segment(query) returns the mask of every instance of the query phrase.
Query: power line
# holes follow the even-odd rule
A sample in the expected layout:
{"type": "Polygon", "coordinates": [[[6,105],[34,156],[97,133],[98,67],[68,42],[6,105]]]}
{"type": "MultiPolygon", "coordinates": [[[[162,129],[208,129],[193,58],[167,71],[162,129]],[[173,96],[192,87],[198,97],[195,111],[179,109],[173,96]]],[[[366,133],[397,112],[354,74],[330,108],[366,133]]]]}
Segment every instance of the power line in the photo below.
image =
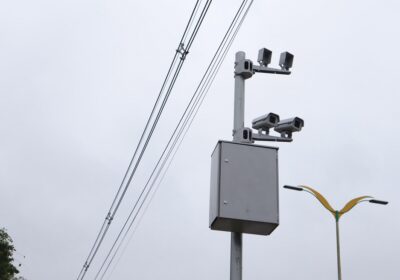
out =
{"type": "MultiPolygon", "coordinates": [[[[142,157],[145,151],[157,124],[161,116],[163,110],[171,93],[182,67],[184,62],[184,57],[180,57],[183,58],[179,61],[176,72],[175,72],[168,89],[155,120],[151,128],[148,136],[140,154],[131,174],[128,181],[126,186],[121,195],[121,197],[114,209],[113,216],[114,216],[119,207],[131,181],[134,175],[142,157]]],[[[194,40],[208,10],[212,0],[207,0],[199,19],[193,32],[190,38],[186,50],[184,51],[186,55],[187,54],[194,40]]]]}
{"type": "MultiPolygon", "coordinates": [[[[151,174],[147,182],[135,204],[118,235],[101,266],[97,274],[95,279],[97,279],[107,260],[110,256],[122,234],[151,180],[153,178],[150,188],[147,192],[126,231],[112,257],[108,263],[102,275],[101,279],[103,279],[127,235],[135,220],[165,165],[171,155],[172,151],[174,155],[168,165],[167,169],[171,163],[195,117],[226,55],[250,8],[254,0],[251,0],[234,32],[233,31],[236,24],[245,8],[248,0],[244,0],[241,5],[217,50],[197,88],[190,101],[177,126],[151,174]],[[154,175],[163,157],[164,159],[155,176],[154,175]],[[177,149],[173,152],[174,149],[179,140],[179,144],[177,149]],[[166,157],[163,156],[168,149],[166,157]],[[174,139],[172,146],[170,143],[174,139]],[[180,128],[178,133],[177,134],[178,128],[180,128]],[[182,125],[183,118],[184,120],[183,125],[182,125]],[[234,34],[229,38],[232,33],[234,34]],[[187,112],[190,107],[189,113],[187,112]]],[[[167,170],[165,170],[163,177],[164,176],[167,170]]],[[[158,182],[160,183],[162,179],[158,182]]]]}
{"type": "MultiPolygon", "coordinates": [[[[93,252],[99,244],[99,238],[101,238],[103,231],[107,231],[108,228],[112,221],[111,217],[113,208],[116,201],[119,196],[121,190],[128,175],[135,158],[137,154],[139,148],[142,142],[150,122],[154,114],[156,108],[159,102],[161,96],[164,90],[166,84],[169,78],[173,68],[175,66],[178,56],[178,52],[175,52],[175,54],[169,68],[157,98],[146,124],[141,136],[138,144],[131,159],[117,192],[113,200],[109,210],[92,247],[87,258],[83,267],[79,275],[78,276],[78,280],[86,269],[87,270],[90,264],[92,257],[94,253],[93,252]]],[[[184,31],[186,32],[187,27],[184,31]]],[[[197,7],[198,0],[196,4],[197,7]]],[[[195,11],[196,7],[195,8],[193,11],[195,11]]]]}
{"type": "Polygon", "coordinates": [[[186,49],[184,47],[184,42],[192,25],[194,19],[200,4],[201,0],[197,0],[194,8],[172,61],[158,96],[151,113],[147,121],[146,125],[127,170],[120,185],[109,210],[86,260],[79,274],[77,279],[83,279],[87,271],[99,249],[99,248],[102,243],[112,221],[117,211],[128,188],[134,174],[146,149],[152,135],[167,101],[181,69],[184,61],[202,23],[210,5],[213,0],[208,0],[198,20],[194,29],[191,33],[186,49]],[[175,70],[174,74],[159,110],[149,133],[134,167],[132,171],[130,172],[132,165],[142,143],[149,126],[166,86],[178,58],[178,53],[181,54],[180,60],[175,70]],[[127,182],[126,182],[129,172],[131,173],[127,182]],[[123,190],[122,188],[125,182],[125,187],[123,190]]]}

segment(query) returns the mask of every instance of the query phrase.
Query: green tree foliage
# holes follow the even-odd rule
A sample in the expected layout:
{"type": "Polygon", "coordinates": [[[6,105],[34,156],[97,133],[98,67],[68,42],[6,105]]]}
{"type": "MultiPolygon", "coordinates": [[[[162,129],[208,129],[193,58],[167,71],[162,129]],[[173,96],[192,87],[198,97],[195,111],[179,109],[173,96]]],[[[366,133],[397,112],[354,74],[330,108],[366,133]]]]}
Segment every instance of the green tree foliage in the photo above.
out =
{"type": "Polygon", "coordinates": [[[0,229],[0,280],[9,280],[14,279],[14,276],[19,273],[18,269],[13,265],[13,253],[15,250],[12,239],[11,238],[7,233],[5,229],[0,229]]]}

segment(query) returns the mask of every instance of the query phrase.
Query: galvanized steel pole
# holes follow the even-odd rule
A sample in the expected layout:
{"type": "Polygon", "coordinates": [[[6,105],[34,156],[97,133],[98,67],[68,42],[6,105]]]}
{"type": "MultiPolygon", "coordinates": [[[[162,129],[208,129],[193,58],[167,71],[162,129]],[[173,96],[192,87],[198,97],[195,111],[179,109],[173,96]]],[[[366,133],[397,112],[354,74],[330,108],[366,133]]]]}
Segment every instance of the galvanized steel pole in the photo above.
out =
{"type": "MultiPolygon", "coordinates": [[[[235,74],[234,103],[234,114],[233,137],[233,141],[240,142],[241,138],[239,132],[244,128],[245,94],[245,79],[239,74],[235,74]]],[[[241,51],[236,53],[235,64],[235,69],[241,61],[245,60],[245,53],[241,51]]]]}
{"type": "MultiPolygon", "coordinates": [[[[244,127],[245,95],[245,79],[239,74],[235,74],[234,102],[234,114],[233,137],[233,142],[240,142],[241,138],[240,133],[244,127]]],[[[232,232],[231,235],[231,248],[230,271],[230,280],[242,280],[242,233],[232,232]]],[[[245,52],[237,52],[235,59],[235,69],[239,62],[245,60],[245,52]]]]}
{"type": "Polygon", "coordinates": [[[231,235],[231,250],[230,271],[230,280],[241,280],[242,278],[242,233],[232,232],[231,235]]]}
{"type": "Polygon", "coordinates": [[[335,213],[336,227],[336,231],[337,255],[338,274],[338,280],[342,280],[341,270],[341,266],[340,249],[340,245],[339,228],[339,213],[337,210],[335,213]]]}

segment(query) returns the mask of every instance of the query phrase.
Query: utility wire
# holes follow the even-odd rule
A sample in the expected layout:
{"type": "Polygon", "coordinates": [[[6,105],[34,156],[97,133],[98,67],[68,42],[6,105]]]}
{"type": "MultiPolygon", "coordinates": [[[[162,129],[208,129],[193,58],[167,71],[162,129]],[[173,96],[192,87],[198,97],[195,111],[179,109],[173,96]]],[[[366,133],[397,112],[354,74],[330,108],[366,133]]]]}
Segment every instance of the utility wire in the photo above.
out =
{"type": "Polygon", "coordinates": [[[158,113],[149,133],[145,143],[141,151],[133,169],[117,203],[109,218],[107,223],[94,250],[91,256],[87,262],[85,262],[86,267],[84,271],[80,280],[85,276],[87,270],[91,264],[99,249],[103,241],[110,226],[111,222],[115,216],[115,215],[119,208],[131,182],[146,149],[160,117],[163,109],[164,109],[166,102],[171,92],[173,86],[178,76],[183,64],[184,60],[180,60],[178,66],[171,83],[158,113]]]}
{"type": "MultiPolygon", "coordinates": [[[[237,22],[248,0],[244,0],[236,15],[217,50],[202,79],[179,122],[177,126],[154,169],[128,217],[117,237],[97,274],[95,280],[98,277],[106,262],[116,245],[139,202],[143,194],[146,190],[166,151],[169,150],[162,164],[154,178],[152,183],[128,228],[102,275],[101,279],[103,279],[105,275],[126,237],[131,227],[147,198],[159,176],[170,156],[172,152],[173,156],[169,163],[167,168],[164,173],[163,178],[180,146],[196,115],[222,63],[225,58],[227,53],[249,10],[254,0],[252,0],[248,6],[240,22],[236,27],[236,30],[233,32],[233,27],[237,22]],[[177,149],[173,152],[178,141],[179,143],[177,149]],[[232,32],[235,33],[228,39],[232,32]],[[172,145],[170,145],[174,137],[175,137],[172,145]],[[179,127],[180,128],[178,134],[176,133],[179,127]],[[209,70],[214,67],[214,69],[210,72],[209,70]],[[189,107],[191,107],[188,114],[187,114],[189,107]],[[182,126],[182,120],[185,118],[182,126]],[[183,132],[183,138],[181,136],[183,132]]],[[[162,180],[161,178],[158,185],[159,185],[162,180]]]]}
{"type": "MultiPolygon", "coordinates": [[[[127,190],[139,165],[141,159],[146,149],[157,124],[161,116],[163,110],[171,93],[180,72],[184,62],[184,59],[181,59],[178,64],[176,72],[175,72],[167,91],[167,92],[162,103],[159,111],[151,128],[148,136],[136,163],[130,176],[126,186],[121,195],[121,197],[115,207],[112,217],[113,217],[118,209],[127,190]]],[[[212,0],[208,0],[204,8],[196,25],[195,30],[191,36],[189,40],[188,46],[185,51],[186,55],[190,48],[189,48],[193,42],[197,34],[199,28],[204,19],[212,0]]]]}
{"type": "MultiPolygon", "coordinates": [[[[178,64],[178,68],[173,77],[170,85],[167,91],[166,96],[164,99],[162,105],[161,103],[161,108],[155,119],[145,143],[136,163],[130,176],[127,182],[127,186],[129,186],[138,166],[143,155],[146,150],[148,144],[152,135],[161,115],[162,111],[164,108],[166,104],[166,102],[170,94],[178,76],[183,64],[183,60],[180,60],[178,64]]],[[[122,200],[119,200],[115,207],[114,211],[115,213],[118,209],[120,205],[122,200]]],[[[127,190],[127,188],[126,187],[122,193],[122,196],[124,196],[127,190]]],[[[105,263],[103,262],[99,271],[102,269],[105,263]]],[[[95,279],[97,279],[99,272],[95,275],[95,279]]],[[[126,221],[123,227],[123,229],[126,225],[127,223],[126,221]]],[[[108,258],[110,253],[106,256],[106,260],[108,258]]],[[[191,41],[193,36],[192,35],[190,39],[191,41]]],[[[114,242],[113,246],[114,248],[115,244],[114,242]]],[[[119,237],[121,233],[117,236],[119,237]]],[[[135,206],[138,203],[136,202],[135,206]]]]}
{"type": "Polygon", "coordinates": [[[192,24],[200,4],[201,0],[197,0],[196,4],[193,10],[177,50],[174,56],[163,84],[147,122],[133,156],[115,197],[114,198],[105,220],[102,225],[94,243],[84,264],[82,269],[78,275],[78,279],[83,279],[100,246],[111,223],[126,192],[135,171],[151,137],[159,119],[163,109],[179,73],[190,46],[191,46],[202,23],[212,1],[208,1],[204,8],[195,28],[190,37],[187,49],[184,48],[184,41],[192,24]],[[143,147],[138,160],[136,162],[134,170],[132,171],[128,181],[118,201],[117,200],[131,168],[140,146],[144,138],[144,136],[154,115],[155,110],[161,98],[163,92],[172,72],[172,70],[176,63],[178,57],[178,53],[181,53],[181,59],[179,64],[175,71],[175,73],[167,93],[164,98],[163,103],[160,108],[155,121],[143,147]],[[114,209],[113,208],[116,202],[118,203],[114,209]]]}
{"type": "Polygon", "coordinates": [[[121,183],[109,209],[94,243],[91,249],[83,267],[79,275],[78,276],[78,280],[82,274],[89,266],[91,262],[92,257],[97,253],[96,247],[100,246],[99,241],[100,240],[103,232],[108,230],[108,228],[112,221],[111,216],[112,211],[115,203],[125,182],[138,151],[139,148],[142,142],[150,122],[153,117],[156,108],[158,104],[164,90],[166,84],[169,78],[173,68],[175,65],[178,57],[178,53],[176,51],[173,58],[163,83],[160,91],[151,112],[141,136],[138,144],[128,166],[121,183]]]}
{"type": "Polygon", "coordinates": [[[186,26],[180,41],[180,43],[182,43],[186,41],[186,36],[187,38],[188,32],[186,31],[190,30],[191,27],[193,23],[193,20],[197,13],[200,6],[200,4],[202,0],[197,0],[194,7],[190,17],[187,25],[186,26]]]}
{"type": "Polygon", "coordinates": [[[207,1],[197,22],[193,32],[187,44],[186,49],[187,54],[188,52],[188,48],[189,50],[192,44],[200,28],[207,13],[212,2],[212,0],[207,0],[207,1]]]}

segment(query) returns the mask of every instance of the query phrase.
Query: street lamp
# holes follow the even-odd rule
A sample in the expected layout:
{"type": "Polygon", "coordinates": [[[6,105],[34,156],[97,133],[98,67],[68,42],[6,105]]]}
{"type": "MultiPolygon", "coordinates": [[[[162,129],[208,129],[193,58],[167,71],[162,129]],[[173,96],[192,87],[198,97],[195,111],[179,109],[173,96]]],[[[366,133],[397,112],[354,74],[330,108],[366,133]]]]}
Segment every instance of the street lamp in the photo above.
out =
{"type": "Polygon", "coordinates": [[[341,273],[340,246],[339,237],[339,220],[343,214],[347,213],[354,207],[358,204],[362,202],[368,202],[376,204],[387,205],[388,203],[387,201],[377,200],[370,196],[362,196],[355,198],[351,200],[340,210],[334,210],[325,197],[318,192],[312,188],[307,186],[301,185],[295,186],[285,185],[284,188],[297,191],[304,191],[309,193],[319,200],[319,202],[334,216],[336,225],[336,231],[337,253],[338,277],[339,280],[343,279],[342,278],[341,273]]]}

